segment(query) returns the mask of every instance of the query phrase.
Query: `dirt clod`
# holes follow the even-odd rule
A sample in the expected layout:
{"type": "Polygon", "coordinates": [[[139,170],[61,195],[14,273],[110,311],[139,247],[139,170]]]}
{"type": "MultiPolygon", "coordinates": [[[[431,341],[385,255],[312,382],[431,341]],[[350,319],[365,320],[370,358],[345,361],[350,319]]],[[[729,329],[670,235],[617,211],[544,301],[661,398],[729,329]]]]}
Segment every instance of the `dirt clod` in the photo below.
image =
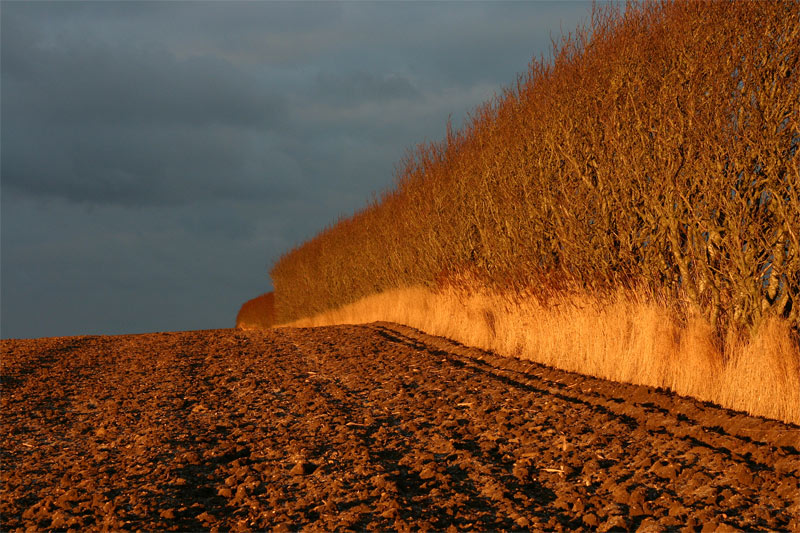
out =
{"type": "Polygon", "coordinates": [[[0,530],[24,529],[225,531],[366,530],[533,530],[664,531],[689,526],[697,530],[791,530],[797,527],[800,458],[797,427],[746,416],[661,391],[589,378],[468,348],[401,326],[379,322],[371,325],[261,331],[222,330],[109,337],[80,337],[2,341],[2,419],[0,438],[0,530]]]}

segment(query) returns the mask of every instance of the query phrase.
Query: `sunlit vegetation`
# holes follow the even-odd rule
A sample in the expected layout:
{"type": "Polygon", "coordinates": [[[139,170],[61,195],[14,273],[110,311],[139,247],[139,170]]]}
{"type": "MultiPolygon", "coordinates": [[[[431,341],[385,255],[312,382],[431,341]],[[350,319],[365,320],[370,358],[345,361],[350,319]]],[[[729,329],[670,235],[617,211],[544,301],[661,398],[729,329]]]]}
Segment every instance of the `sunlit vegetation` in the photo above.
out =
{"type": "Polygon", "coordinates": [[[601,299],[576,294],[552,300],[546,306],[531,298],[512,299],[508,296],[473,289],[468,292],[453,288],[434,290],[417,287],[383,292],[360,300],[352,304],[291,323],[300,327],[364,323],[381,320],[404,324],[469,345],[506,355],[535,361],[559,368],[613,380],[669,389],[679,393],[755,414],[789,422],[800,423],[800,359],[785,320],[772,319],[764,321],[756,332],[724,338],[724,352],[706,320],[691,313],[684,314],[682,321],[666,304],[632,291],[623,291],[601,299]]]}
{"type": "Polygon", "coordinates": [[[246,302],[242,305],[237,315],[236,322],[237,328],[244,329],[251,329],[268,328],[272,327],[275,321],[274,293],[270,292],[261,295],[246,302]]]}
{"type": "Polygon", "coordinates": [[[396,319],[405,313],[409,324],[465,342],[599,376],[669,388],[753,413],[800,422],[800,178],[800,2],[663,2],[596,8],[589,23],[554,44],[552,58],[532,61],[527,72],[496,98],[475,110],[459,131],[448,126],[444,141],[417,146],[398,168],[395,188],[282,257],[271,272],[276,292],[276,319],[280,324],[316,316],[379,294],[396,301],[379,308],[392,313],[359,314],[359,320],[396,319]],[[462,324],[460,334],[434,325],[444,313],[462,324]],[[419,298],[399,298],[410,291],[421,291],[419,298]]]}

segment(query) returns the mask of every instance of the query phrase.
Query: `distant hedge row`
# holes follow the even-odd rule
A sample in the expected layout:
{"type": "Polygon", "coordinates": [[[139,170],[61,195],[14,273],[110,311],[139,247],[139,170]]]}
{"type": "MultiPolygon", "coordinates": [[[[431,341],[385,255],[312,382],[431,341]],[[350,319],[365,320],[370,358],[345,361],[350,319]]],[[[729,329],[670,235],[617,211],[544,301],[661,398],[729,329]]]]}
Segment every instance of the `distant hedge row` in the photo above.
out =
{"type": "Polygon", "coordinates": [[[247,301],[241,307],[237,315],[236,322],[236,327],[240,329],[267,329],[273,326],[275,322],[274,293],[269,292],[247,301]]]}
{"type": "Polygon", "coordinates": [[[525,291],[538,297],[560,290],[610,291],[621,286],[644,286],[699,305],[713,324],[753,324],[769,313],[787,317],[797,329],[800,320],[800,2],[667,2],[630,5],[623,13],[612,7],[594,10],[591,22],[555,45],[552,61],[533,60],[527,73],[495,99],[478,108],[460,131],[449,129],[444,141],[419,146],[408,155],[397,177],[397,187],[351,217],[342,220],[283,256],[272,269],[278,322],[312,315],[387,289],[418,284],[429,285],[466,276],[498,291],[525,291]]]}

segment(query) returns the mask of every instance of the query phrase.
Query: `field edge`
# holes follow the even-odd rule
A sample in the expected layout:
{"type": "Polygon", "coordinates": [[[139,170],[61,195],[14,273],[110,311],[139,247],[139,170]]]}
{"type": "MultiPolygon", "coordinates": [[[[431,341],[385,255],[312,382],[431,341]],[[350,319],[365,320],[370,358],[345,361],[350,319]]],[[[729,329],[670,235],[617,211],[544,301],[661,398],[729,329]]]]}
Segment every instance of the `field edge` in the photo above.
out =
{"type": "Polygon", "coordinates": [[[307,327],[378,322],[393,322],[504,356],[524,359],[569,371],[620,382],[664,388],[676,393],[754,415],[800,425],[800,349],[787,322],[776,319],[766,321],[748,337],[729,333],[723,341],[702,318],[689,312],[680,318],[664,305],[630,291],[623,291],[602,300],[588,295],[575,295],[543,304],[533,298],[511,297],[482,290],[467,291],[451,288],[433,290],[422,287],[407,287],[373,295],[337,309],[277,326],[307,327]]]}

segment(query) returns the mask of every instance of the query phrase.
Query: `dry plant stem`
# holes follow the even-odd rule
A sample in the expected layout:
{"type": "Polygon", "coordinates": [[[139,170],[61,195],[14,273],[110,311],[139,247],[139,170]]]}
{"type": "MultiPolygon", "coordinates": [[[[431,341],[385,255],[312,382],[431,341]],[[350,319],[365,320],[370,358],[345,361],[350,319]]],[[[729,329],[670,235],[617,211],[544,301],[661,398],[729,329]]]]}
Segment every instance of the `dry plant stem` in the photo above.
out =
{"type": "Polygon", "coordinates": [[[614,380],[659,386],[755,414],[800,424],[800,368],[797,339],[800,332],[800,2],[663,2],[596,7],[590,22],[553,45],[552,61],[534,60],[515,84],[475,110],[460,130],[448,125],[445,139],[413,149],[397,171],[397,186],[351,217],[341,219],[308,242],[284,255],[273,268],[276,321],[309,324],[390,320],[501,353],[614,380]]]}
{"type": "Polygon", "coordinates": [[[380,321],[397,322],[472,346],[549,365],[558,368],[612,380],[664,388],[730,408],[791,423],[800,424],[800,351],[786,320],[772,319],[753,332],[743,336],[730,333],[724,343],[716,342],[717,333],[704,318],[691,311],[681,317],[664,305],[631,291],[621,291],[603,299],[574,293],[569,299],[553,299],[546,306],[534,299],[514,297],[485,291],[448,288],[437,291],[417,287],[391,291],[371,296],[349,305],[289,324],[302,327],[380,321]]]}
{"type": "Polygon", "coordinates": [[[500,291],[531,287],[543,297],[561,285],[578,286],[596,293],[643,285],[679,301],[685,297],[714,329],[756,328],[774,316],[786,318],[793,329],[800,327],[800,80],[800,2],[665,2],[597,7],[590,23],[554,44],[552,61],[534,60],[516,83],[474,111],[460,130],[448,126],[445,140],[416,147],[397,170],[397,186],[351,217],[342,219],[308,242],[283,256],[272,270],[278,321],[290,321],[338,307],[376,293],[410,285],[435,286],[437,279],[470,273],[500,291]]]}

